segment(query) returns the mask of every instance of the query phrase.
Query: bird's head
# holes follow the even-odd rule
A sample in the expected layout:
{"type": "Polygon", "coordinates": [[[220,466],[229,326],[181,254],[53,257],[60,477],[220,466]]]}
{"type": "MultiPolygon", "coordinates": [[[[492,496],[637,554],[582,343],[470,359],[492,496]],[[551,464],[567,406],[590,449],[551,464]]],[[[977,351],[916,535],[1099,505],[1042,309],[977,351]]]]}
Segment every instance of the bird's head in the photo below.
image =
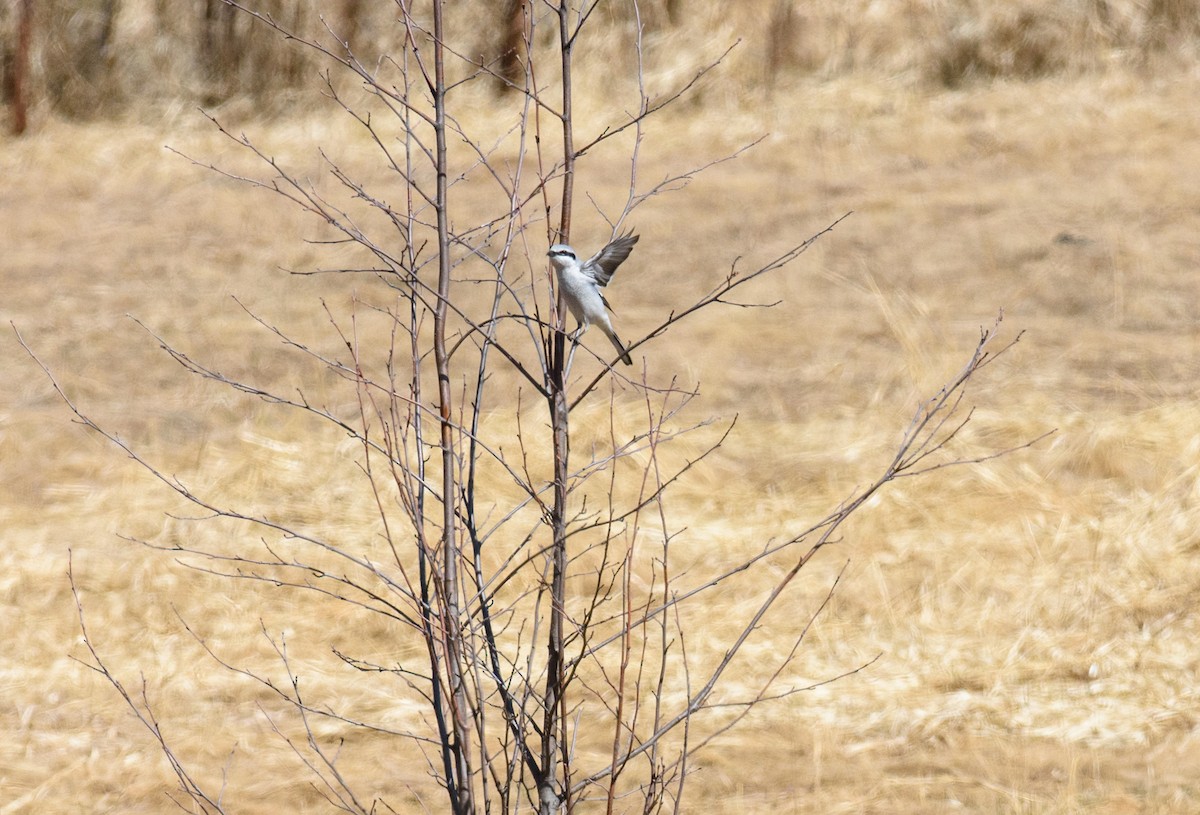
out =
{"type": "Polygon", "coordinates": [[[561,244],[556,244],[551,246],[547,254],[553,264],[558,268],[562,268],[578,260],[575,252],[569,245],[561,244]]]}

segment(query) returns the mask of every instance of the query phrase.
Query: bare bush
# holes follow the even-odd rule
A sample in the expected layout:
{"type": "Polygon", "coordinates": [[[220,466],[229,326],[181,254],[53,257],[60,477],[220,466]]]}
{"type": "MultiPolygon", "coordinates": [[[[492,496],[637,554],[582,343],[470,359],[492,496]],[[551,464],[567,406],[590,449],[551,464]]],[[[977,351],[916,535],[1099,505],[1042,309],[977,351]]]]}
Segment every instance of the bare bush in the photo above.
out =
{"type": "MultiPolygon", "coordinates": [[[[627,141],[630,171],[627,195],[611,209],[593,200],[593,208],[617,235],[638,208],[684,186],[700,168],[646,183],[638,173],[646,120],[685,94],[714,64],[702,65],[677,85],[652,94],[643,79],[641,31],[632,43],[636,96],[604,110],[605,122],[586,129],[574,115],[575,55],[589,46],[593,6],[531,4],[520,77],[459,49],[438,0],[426,11],[396,4],[403,45],[383,60],[364,62],[330,27],[326,37],[306,37],[264,9],[238,7],[267,30],[290,38],[358,81],[366,96],[346,97],[331,77],[324,90],[366,137],[394,183],[376,188],[326,156],[335,191],[326,192],[214,118],[213,123],[256,162],[255,174],[210,168],[283,197],[325,226],[323,241],[351,250],[357,263],[318,273],[366,277],[389,297],[328,314],[338,348],[320,351],[258,314],[250,315],[302,365],[322,369],[342,383],[347,399],[329,404],[222,373],[216,364],[151,331],[162,348],[189,373],[318,420],[332,435],[311,442],[352,440],[362,488],[378,509],[371,536],[340,538],[302,521],[237,506],[186,484],[96,421],[54,382],[72,412],[206,517],[231,522],[245,533],[228,538],[145,541],[201,571],[277,587],[393,627],[417,660],[376,661],[327,641],[319,643],[329,660],[355,673],[350,683],[377,683],[422,707],[423,717],[401,726],[360,716],[348,700],[309,698],[284,635],[263,629],[286,680],[229,661],[186,622],[215,663],[254,681],[293,715],[298,730],[276,729],[332,808],[350,812],[391,811],[395,804],[370,798],[364,779],[349,772],[340,752],[351,735],[394,740],[396,754],[425,764],[454,812],[574,811],[584,805],[649,813],[681,807],[692,757],[760,706],[814,686],[796,674],[794,665],[821,604],[783,650],[749,662],[747,648],[815,554],[836,541],[845,523],[890,482],[1002,454],[957,455],[955,446],[971,418],[964,389],[999,352],[995,326],[982,331],[961,370],[916,410],[889,461],[860,489],[815,523],[782,522],[778,534],[728,561],[715,557],[682,572],[675,551],[685,526],[670,514],[670,489],[732,437],[728,425],[693,451],[678,444],[713,425],[689,418],[697,392],[644,362],[631,377],[613,369],[611,348],[567,335],[564,302],[541,257],[544,246],[569,240],[588,154],[619,136],[627,141]],[[747,599],[731,637],[699,649],[695,611],[750,573],[770,575],[770,588],[747,599]],[[464,87],[498,80],[517,90],[494,139],[469,130],[457,107],[464,87]],[[457,200],[485,188],[495,214],[482,222],[462,218],[457,200]],[[720,693],[735,670],[751,676],[746,696],[720,693]],[[544,30],[553,47],[537,46],[544,30]]],[[[148,695],[106,662],[87,623],[84,594],[75,594],[89,665],[113,686],[160,746],[178,780],[182,807],[225,813],[230,794],[172,749],[148,695]]],[[[784,271],[840,219],[769,260],[743,269],[735,257],[718,283],[666,316],[629,347],[632,352],[662,339],[674,326],[712,308],[755,306],[742,300],[747,284],[784,271]]]]}

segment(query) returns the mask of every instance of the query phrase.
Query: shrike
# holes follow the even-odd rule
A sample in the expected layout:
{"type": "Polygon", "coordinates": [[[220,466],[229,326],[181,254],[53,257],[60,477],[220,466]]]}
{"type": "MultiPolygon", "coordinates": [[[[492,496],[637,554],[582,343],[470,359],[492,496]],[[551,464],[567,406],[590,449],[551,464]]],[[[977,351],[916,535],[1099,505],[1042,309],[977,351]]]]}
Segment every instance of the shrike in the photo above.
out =
{"type": "Polygon", "coordinates": [[[571,338],[576,339],[593,323],[599,326],[617,350],[623,363],[632,366],[630,355],[616,333],[606,312],[612,310],[599,289],[608,284],[619,265],[627,258],[640,236],[631,233],[617,237],[591,258],[581,262],[572,248],[564,244],[556,244],[550,247],[548,255],[556,270],[560,288],[571,312],[580,325],[571,338]]]}

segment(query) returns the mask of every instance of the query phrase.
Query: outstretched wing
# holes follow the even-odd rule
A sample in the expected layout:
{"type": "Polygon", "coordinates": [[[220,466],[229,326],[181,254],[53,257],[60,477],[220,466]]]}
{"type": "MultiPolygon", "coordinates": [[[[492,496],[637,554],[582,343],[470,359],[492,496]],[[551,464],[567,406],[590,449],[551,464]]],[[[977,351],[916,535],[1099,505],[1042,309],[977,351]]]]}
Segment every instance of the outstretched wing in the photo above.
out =
{"type": "Polygon", "coordinates": [[[600,286],[606,286],[609,282],[619,265],[626,260],[640,236],[632,234],[631,229],[630,232],[613,240],[594,256],[581,265],[581,271],[590,277],[600,286]]]}

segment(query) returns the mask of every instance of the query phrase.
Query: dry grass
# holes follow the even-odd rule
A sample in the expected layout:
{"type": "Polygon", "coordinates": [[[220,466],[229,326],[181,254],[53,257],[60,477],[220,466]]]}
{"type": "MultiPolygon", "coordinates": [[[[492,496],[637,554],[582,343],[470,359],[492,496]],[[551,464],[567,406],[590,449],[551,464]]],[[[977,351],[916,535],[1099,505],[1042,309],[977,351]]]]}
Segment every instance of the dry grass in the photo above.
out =
{"type": "MultiPolygon", "coordinates": [[[[856,214],[760,296],[786,302],[770,312],[716,312],[645,349],[652,374],[700,381],[704,413],[740,417],[738,433],[719,459],[681,486],[672,511],[690,530],[677,546],[695,560],[732,557],[764,536],[814,519],[879,470],[917,398],[951,374],[999,307],[1028,337],[974,389],[978,444],[1012,444],[1056,426],[1059,434],[1035,450],[981,467],[896,485],[801,582],[786,614],[769,620],[760,648],[804,624],[846,558],[850,565],[835,601],[803,651],[802,673],[818,681],[883,654],[868,671],[770,708],[701,759],[687,800],[720,812],[1188,813],[1200,809],[1197,678],[1200,434],[1196,419],[1200,229],[1200,80],[1183,70],[1158,77],[1115,72],[936,91],[855,77],[784,88],[789,105],[689,110],[651,129],[645,179],[704,160],[765,129],[774,135],[756,151],[637,213],[643,240],[613,298],[630,336],[719,277],[737,251],[760,260],[852,209],[856,214]]],[[[294,212],[163,154],[163,142],[206,156],[226,148],[189,116],[147,125],[45,123],[37,139],[2,143],[4,320],[13,320],[91,413],[188,481],[343,537],[370,535],[372,511],[339,440],[306,422],[184,377],[124,315],[130,313],[228,372],[334,399],[338,383],[296,366],[229,299],[232,294],[313,343],[332,342],[317,297],[345,314],[352,295],[379,296],[370,282],[288,277],[275,267],[306,267],[317,259],[294,212]]],[[[170,738],[211,779],[227,765],[239,812],[319,811],[320,800],[266,723],[268,697],[215,667],[183,633],[176,608],[233,661],[279,673],[257,627],[288,631],[310,692],[388,721],[414,716],[393,694],[333,663],[323,648],[332,643],[403,659],[395,630],[288,595],[207,578],[117,537],[230,536],[237,532],[165,517],[179,506],[134,466],[74,426],[10,337],[0,358],[0,496],[5,706],[0,709],[0,812],[171,812],[164,762],[105,685],[70,657],[83,655],[64,573],[70,548],[100,649],[133,685],[144,675],[170,738]]],[[[442,808],[419,763],[399,759],[388,744],[360,738],[345,747],[346,759],[401,811],[442,808]]],[[[365,173],[370,164],[359,138],[318,116],[258,127],[272,152],[318,174],[311,142],[340,145],[365,173]]],[[[620,193],[621,157],[599,156],[581,170],[580,184],[601,198],[620,193]]],[[[745,597],[731,592],[708,608],[702,633],[714,649],[745,597]]],[[[579,222],[581,243],[601,235],[579,222]]]]}

